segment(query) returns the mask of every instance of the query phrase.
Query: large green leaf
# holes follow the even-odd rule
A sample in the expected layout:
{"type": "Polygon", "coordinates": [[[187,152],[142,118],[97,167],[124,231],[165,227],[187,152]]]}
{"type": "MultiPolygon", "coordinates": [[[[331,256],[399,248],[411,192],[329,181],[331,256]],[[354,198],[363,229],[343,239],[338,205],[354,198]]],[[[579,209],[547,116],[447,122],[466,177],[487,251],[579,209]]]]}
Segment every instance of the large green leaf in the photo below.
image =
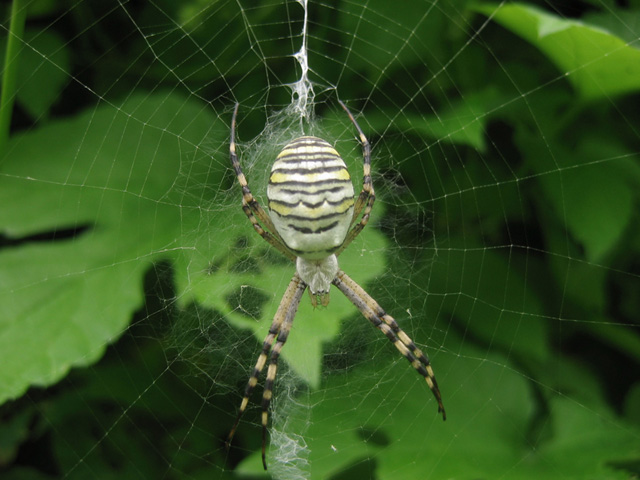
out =
{"type": "MultiPolygon", "coordinates": [[[[25,34],[24,43],[18,61],[18,78],[19,88],[16,95],[19,103],[32,117],[38,119],[47,115],[50,108],[60,98],[61,92],[68,81],[69,75],[69,53],[62,38],[50,31],[41,31],[37,32],[27,30],[25,34]]],[[[7,41],[4,37],[0,39],[0,62],[4,62],[7,41]]]]}
{"type": "MultiPolygon", "coordinates": [[[[135,96],[119,107],[104,105],[78,116],[14,138],[2,163],[0,182],[0,221],[3,233],[17,244],[0,252],[0,279],[1,284],[0,347],[3,359],[0,369],[0,403],[20,395],[29,385],[46,386],[60,379],[71,367],[88,365],[100,357],[108,343],[117,338],[127,326],[133,313],[143,302],[142,277],[153,261],[172,255],[186,246],[180,235],[181,213],[187,205],[177,203],[175,184],[186,178],[181,169],[196,157],[204,165],[205,156],[196,148],[210,133],[215,120],[207,110],[180,97],[170,95],[149,97],[135,96]],[[78,232],[73,238],[55,238],[70,229],[78,232]]],[[[210,176],[221,176],[224,169],[214,165],[210,176]]]]}
{"type": "MultiPolygon", "coordinates": [[[[119,107],[105,105],[71,119],[16,137],[3,163],[0,179],[0,221],[4,232],[16,245],[0,252],[0,349],[3,359],[0,369],[0,402],[19,396],[29,385],[46,386],[60,379],[70,368],[89,365],[101,356],[106,346],[125,331],[134,311],[143,303],[142,276],[155,261],[173,261],[179,305],[197,301],[223,314],[235,326],[251,329],[261,342],[295,266],[278,258],[255,233],[242,211],[237,184],[230,194],[219,187],[231,178],[222,176],[228,169],[228,126],[211,115],[206,106],[175,95],[135,96],[119,107]],[[74,238],[56,239],[61,231],[76,230],[74,238]],[[199,145],[216,145],[211,157],[199,145]]],[[[299,313],[306,321],[296,322],[288,347],[282,355],[302,378],[314,385],[319,384],[322,344],[338,333],[339,319],[355,309],[336,295],[329,308],[313,311],[305,298],[299,313]]],[[[363,283],[381,272],[384,259],[382,236],[369,228],[366,243],[360,238],[341,259],[343,268],[363,283]]]]}
{"type": "Polygon", "coordinates": [[[526,40],[541,50],[569,80],[580,96],[587,100],[598,99],[638,91],[640,87],[640,51],[619,37],[601,28],[578,20],[568,19],[546,12],[536,7],[518,3],[508,4],[479,3],[474,6],[475,10],[484,14],[526,40]]]}
{"type": "Polygon", "coordinates": [[[619,240],[632,217],[633,201],[633,188],[627,180],[622,169],[608,164],[597,164],[565,172],[561,175],[546,176],[542,184],[547,196],[557,209],[557,214],[566,218],[567,226],[576,238],[585,248],[585,255],[588,260],[596,262],[602,261],[603,257],[619,240]]]}
{"type": "MultiPolygon", "coordinates": [[[[328,478],[350,466],[361,466],[372,461],[377,465],[376,476],[382,479],[413,478],[496,478],[508,470],[514,478],[551,478],[561,474],[562,478],[625,478],[625,472],[613,470],[611,463],[618,460],[631,459],[637,450],[637,433],[621,426],[599,399],[588,406],[562,396],[553,396],[550,402],[550,417],[545,420],[551,432],[550,437],[527,436],[536,417],[536,407],[526,377],[509,367],[505,357],[475,349],[451,335],[448,342],[455,347],[455,355],[439,354],[433,356],[434,368],[438,377],[448,415],[443,423],[428,388],[402,358],[393,361],[391,356],[375,363],[367,362],[345,374],[328,377],[324,389],[298,402],[278,426],[268,458],[271,470],[277,477],[292,473],[293,468],[308,468],[317,478],[328,478]],[[307,467],[285,462],[292,458],[306,458],[307,467]],[[305,436],[302,445],[295,443],[298,434],[305,436]],[[293,457],[295,446],[305,447],[293,457]]],[[[245,473],[261,471],[258,451],[239,467],[245,473]]]]}
{"type": "Polygon", "coordinates": [[[467,94],[460,98],[450,100],[447,105],[430,115],[413,113],[409,111],[399,113],[397,118],[391,123],[388,117],[381,112],[367,115],[366,120],[371,132],[379,132],[391,129],[395,129],[406,134],[413,134],[420,138],[460,145],[466,145],[484,153],[486,149],[485,129],[490,118],[489,113],[505,101],[496,89],[489,88],[484,90],[467,94]]]}
{"type": "MultiPolygon", "coordinates": [[[[584,126],[585,135],[578,138],[570,149],[560,139],[549,135],[546,145],[541,144],[534,135],[522,129],[516,137],[529,167],[538,174],[539,195],[535,199],[545,207],[551,206],[557,220],[584,249],[584,257],[591,262],[602,262],[619,244],[633,220],[634,212],[633,206],[640,184],[640,172],[632,151],[614,137],[589,126],[584,126]]],[[[586,278],[579,278],[578,291],[585,293],[583,282],[596,280],[595,276],[591,275],[586,278]]],[[[587,294],[583,302],[590,304],[595,298],[587,294]]]]}
{"type": "Polygon", "coordinates": [[[502,352],[510,352],[538,362],[546,361],[550,354],[546,336],[548,327],[543,317],[540,303],[535,293],[528,285],[527,278],[513,273],[521,267],[517,256],[513,254],[511,263],[495,251],[488,251],[482,248],[472,248],[460,239],[451,238],[452,248],[438,252],[438,260],[428,272],[431,298],[430,309],[433,315],[447,315],[460,322],[459,327],[485,345],[502,352]],[[456,249],[456,242],[461,246],[456,249]]]}

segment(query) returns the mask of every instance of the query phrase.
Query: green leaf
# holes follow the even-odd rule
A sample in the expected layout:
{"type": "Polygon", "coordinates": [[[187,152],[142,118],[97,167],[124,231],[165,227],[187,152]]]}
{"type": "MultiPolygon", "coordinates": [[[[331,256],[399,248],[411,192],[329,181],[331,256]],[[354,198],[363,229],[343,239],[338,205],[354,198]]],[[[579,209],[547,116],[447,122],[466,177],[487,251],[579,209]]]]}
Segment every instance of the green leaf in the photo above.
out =
{"type": "MultiPolygon", "coordinates": [[[[609,125],[597,127],[590,123],[571,125],[565,129],[555,130],[553,125],[545,134],[545,145],[539,141],[539,133],[523,128],[519,129],[516,139],[528,167],[539,175],[537,181],[540,187],[535,197],[545,214],[550,212],[555,215],[559,228],[544,230],[545,235],[560,234],[555,246],[561,250],[566,242],[566,232],[570,233],[572,239],[584,249],[584,253],[574,252],[592,262],[601,263],[624,238],[625,233],[631,224],[635,211],[633,207],[640,184],[640,170],[637,165],[635,152],[618,139],[609,125]],[[577,135],[570,148],[566,143],[568,135],[577,135]]],[[[576,275],[575,292],[586,296],[582,303],[591,304],[603,298],[593,296],[583,288],[586,282],[594,286],[602,281],[603,272],[583,276],[576,269],[571,273],[576,275]]],[[[565,273],[561,273],[562,285],[572,291],[565,273]]],[[[577,267],[585,272],[587,267],[577,267]]]]}
{"type": "Polygon", "coordinates": [[[640,428],[640,383],[636,382],[632,386],[629,393],[627,394],[624,407],[625,415],[636,427],[640,428]]]}
{"type": "Polygon", "coordinates": [[[177,185],[198,181],[198,163],[208,169],[212,180],[220,177],[224,169],[207,167],[208,159],[197,148],[216,122],[204,107],[177,96],[135,96],[119,107],[105,105],[78,116],[13,138],[7,155],[2,162],[0,181],[0,223],[4,234],[17,244],[0,252],[0,349],[3,359],[0,368],[0,403],[20,395],[31,385],[45,386],[57,381],[73,367],[89,365],[99,358],[108,344],[119,336],[127,326],[133,313],[143,302],[142,277],[152,262],[174,255],[189,244],[182,236],[181,214],[189,214],[188,204],[176,202],[177,185]],[[80,229],[73,238],[56,239],[57,232],[80,229]],[[180,170],[187,167],[195,173],[187,178],[180,170]],[[52,240],[36,241],[39,235],[52,240]]]}
{"type": "Polygon", "coordinates": [[[478,3],[472,9],[486,15],[496,22],[528,41],[542,51],[566,77],[582,98],[586,100],[604,99],[640,90],[640,51],[617,36],[599,27],[577,20],[563,18],[544,11],[536,7],[518,3],[508,4],[478,3]]]}
{"type": "MultiPolygon", "coordinates": [[[[19,88],[17,94],[17,99],[20,104],[35,120],[47,115],[50,109],[60,97],[62,91],[69,79],[69,53],[63,40],[55,33],[48,31],[33,32],[27,31],[24,38],[25,44],[20,53],[18,75],[19,88]]],[[[0,41],[0,61],[3,61],[6,48],[6,37],[0,41]]]]}
{"type": "MultiPolygon", "coordinates": [[[[451,335],[448,339],[455,354],[440,353],[431,357],[448,413],[446,423],[437,415],[435,402],[425,383],[400,356],[380,356],[375,363],[367,362],[344,374],[328,376],[322,390],[297,399],[284,418],[272,428],[272,444],[267,455],[270,470],[277,478],[292,473],[292,466],[309,470],[314,478],[331,478],[353,465],[374,460],[378,479],[413,478],[497,478],[508,469],[512,477],[526,479],[553,478],[559,475],[565,478],[625,478],[624,472],[614,470],[610,464],[613,460],[632,459],[637,452],[637,430],[622,426],[600,402],[584,405],[564,396],[553,396],[550,402],[550,415],[544,420],[552,425],[550,437],[530,437],[526,435],[538,413],[526,377],[510,367],[505,357],[472,348],[469,343],[451,335]],[[305,460],[300,466],[286,461],[292,458],[305,460]]],[[[257,473],[262,471],[258,451],[238,467],[238,473],[257,473]]]]}
{"type": "Polygon", "coordinates": [[[448,104],[431,115],[415,114],[409,111],[405,112],[390,124],[388,117],[381,112],[377,114],[367,114],[367,124],[372,132],[378,132],[393,128],[406,134],[411,133],[423,138],[459,145],[466,145],[484,153],[486,149],[485,130],[490,117],[488,113],[505,101],[496,89],[490,88],[485,90],[467,94],[457,99],[449,100],[448,104]]]}
{"type": "Polygon", "coordinates": [[[8,465],[12,463],[17,455],[21,444],[28,439],[30,430],[29,426],[33,422],[34,414],[34,410],[28,408],[16,414],[15,416],[3,419],[3,424],[0,430],[0,465],[8,465]]]}
{"type": "Polygon", "coordinates": [[[638,37],[637,32],[640,31],[640,11],[636,8],[621,8],[619,9],[614,7],[589,11],[585,12],[584,20],[590,24],[601,28],[618,36],[630,44],[636,44],[638,37]]]}
{"type": "Polygon", "coordinates": [[[522,467],[528,478],[549,478],[553,476],[568,478],[628,479],[630,474],[621,470],[614,470],[612,467],[615,461],[637,459],[637,431],[623,427],[611,413],[601,405],[597,405],[597,414],[594,414],[593,406],[581,405],[564,396],[554,397],[551,406],[554,415],[552,427],[555,433],[549,441],[542,444],[533,459],[535,464],[522,467]]]}
{"type": "MultiPolygon", "coordinates": [[[[152,263],[167,259],[173,263],[180,306],[196,301],[218,312],[235,327],[250,329],[261,344],[295,267],[276,253],[256,234],[241,208],[240,186],[235,185],[231,194],[217,191],[228,168],[228,126],[211,116],[207,107],[175,95],[135,96],[119,107],[106,105],[68,120],[14,138],[0,177],[0,221],[5,235],[16,240],[17,246],[0,252],[0,351],[4,352],[0,372],[0,403],[18,396],[31,385],[46,386],[60,379],[70,368],[89,365],[100,358],[106,346],[126,329],[134,311],[143,304],[142,278],[152,263]],[[212,158],[198,146],[205,142],[219,147],[212,158]],[[74,238],[55,240],[57,232],[78,229],[74,238]],[[52,241],[33,241],[32,235],[50,236],[52,241]]],[[[319,384],[323,344],[338,334],[340,319],[355,312],[355,307],[335,293],[329,307],[314,310],[304,298],[283,357],[299,376],[315,387],[319,384]]],[[[341,257],[341,267],[364,285],[383,270],[385,242],[381,234],[371,227],[341,257]]],[[[270,166],[272,157],[263,157],[270,166]]]]}
{"type": "Polygon", "coordinates": [[[442,316],[443,312],[459,322],[459,327],[483,344],[503,352],[509,352],[537,362],[544,362],[550,355],[546,337],[548,327],[542,314],[542,308],[534,291],[529,288],[527,280],[514,272],[521,268],[517,256],[508,257],[500,255],[498,251],[488,251],[483,248],[474,248],[453,236],[450,240],[451,248],[439,250],[436,259],[425,280],[429,285],[431,316],[442,316]]]}
{"type": "MultiPolygon", "coordinates": [[[[427,67],[431,80],[440,73],[441,67],[451,60],[453,54],[465,40],[461,28],[454,28],[452,24],[464,24],[467,0],[452,0],[435,8],[416,0],[406,0],[399,9],[395,3],[384,0],[373,0],[365,4],[348,3],[337,11],[332,10],[332,23],[341,34],[340,45],[348,46],[348,52],[342,49],[337,50],[339,54],[346,53],[347,58],[329,57],[330,64],[338,65],[346,60],[361,81],[353,85],[345,84],[348,88],[361,87],[370,83],[383,85],[393,96],[402,92],[403,82],[408,80],[415,89],[415,82],[428,77],[414,77],[412,73],[414,67],[427,67]],[[395,76],[399,79],[391,83],[386,83],[395,76]]],[[[442,74],[430,87],[437,91],[451,79],[442,74]]],[[[338,80],[343,76],[337,71],[326,73],[338,80]]],[[[314,62],[324,63],[327,59],[313,57],[314,62]]],[[[328,32],[336,34],[332,27],[328,32]]]]}
{"type": "Polygon", "coordinates": [[[587,260],[594,262],[600,262],[604,256],[618,240],[630,220],[632,211],[632,195],[624,179],[617,170],[609,165],[599,165],[591,167],[585,167],[564,175],[563,190],[556,190],[556,193],[564,192],[564,198],[558,198],[558,202],[564,202],[567,224],[578,240],[585,246],[587,260]]]}
{"type": "Polygon", "coordinates": [[[590,164],[558,173],[541,177],[541,181],[546,197],[552,204],[557,217],[565,221],[567,227],[577,241],[583,245],[586,258],[592,262],[601,262],[604,258],[618,242],[630,222],[633,211],[633,202],[632,187],[629,183],[623,169],[608,163],[590,164]]]}

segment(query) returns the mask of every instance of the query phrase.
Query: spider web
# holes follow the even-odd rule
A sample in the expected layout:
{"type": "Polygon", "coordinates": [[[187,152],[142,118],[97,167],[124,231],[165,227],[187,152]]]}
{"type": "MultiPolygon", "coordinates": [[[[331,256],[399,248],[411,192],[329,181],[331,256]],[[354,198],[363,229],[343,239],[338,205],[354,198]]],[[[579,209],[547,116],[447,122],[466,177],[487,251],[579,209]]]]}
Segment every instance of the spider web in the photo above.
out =
{"type": "Polygon", "coordinates": [[[5,478],[228,478],[261,474],[260,383],[228,452],[223,446],[269,325],[294,268],[255,234],[241,209],[241,195],[227,155],[233,104],[240,103],[237,129],[239,158],[254,194],[264,204],[269,165],[287,141],[306,133],[331,141],[344,158],[357,186],[362,184],[362,156],[355,129],[337,102],[345,101],[370,140],[377,201],[369,225],[340,258],[341,268],[361,284],[431,358],[449,418],[443,423],[426,384],[379,332],[334,290],[329,307],[314,310],[304,297],[282,356],[271,409],[267,475],[279,478],[624,478],[637,477],[640,452],[638,196],[639,184],[640,4],[594,0],[579,4],[410,1],[285,2],[209,1],[31,2],[20,54],[12,134],[0,167],[2,206],[0,360],[0,471],[5,478]]]}

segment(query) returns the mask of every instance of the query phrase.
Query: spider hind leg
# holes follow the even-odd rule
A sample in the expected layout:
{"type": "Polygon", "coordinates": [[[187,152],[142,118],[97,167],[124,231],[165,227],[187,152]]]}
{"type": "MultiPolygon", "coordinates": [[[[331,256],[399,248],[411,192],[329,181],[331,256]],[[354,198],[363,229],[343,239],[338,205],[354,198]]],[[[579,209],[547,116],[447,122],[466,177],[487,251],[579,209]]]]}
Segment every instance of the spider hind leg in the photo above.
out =
{"type": "Polygon", "coordinates": [[[266,459],[266,447],[269,406],[273,395],[273,388],[277,371],[277,364],[281,350],[287,339],[289,333],[302,296],[307,286],[301,279],[298,274],[295,274],[287,287],[266,337],[263,342],[262,350],[247,384],[236,420],[226,440],[226,447],[229,448],[242,416],[248,404],[250,396],[258,382],[258,377],[266,365],[269,356],[269,363],[263,392],[261,421],[262,427],[262,458],[264,469],[267,470],[266,459]]]}
{"type": "Polygon", "coordinates": [[[442,414],[443,420],[446,420],[446,414],[437,382],[428,358],[415,344],[411,339],[399,326],[393,317],[386,313],[374,299],[361,287],[345,273],[340,269],[333,283],[360,311],[366,318],[388,338],[418,373],[422,375],[438,403],[438,412],[442,414]]]}

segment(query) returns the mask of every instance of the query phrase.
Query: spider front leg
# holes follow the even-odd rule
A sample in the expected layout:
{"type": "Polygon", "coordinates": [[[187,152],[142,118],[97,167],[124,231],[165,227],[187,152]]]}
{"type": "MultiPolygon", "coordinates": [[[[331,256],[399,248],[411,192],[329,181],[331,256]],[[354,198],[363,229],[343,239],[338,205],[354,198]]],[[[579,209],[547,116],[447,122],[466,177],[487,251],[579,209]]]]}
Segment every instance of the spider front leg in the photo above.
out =
{"type": "Polygon", "coordinates": [[[264,469],[267,470],[266,459],[266,447],[268,416],[268,411],[272,396],[273,386],[277,372],[277,364],[281,350],[287,339],[302,296],[307,286],[296,273],[293,277],[284,294],[268,333],[263,343],[262,350],[251,376],[246,386],[244,396],[241,403],[236,420],[228,436],[226,443],[228,449],[243,413],[246,409],[251,394],[257,384],[258,378],[265,366],[270,350],[271,354],[263,393],[261,422],[262,426],[262,460],[264,469]],[[277,335],[277,340],[274,346],[273,344],[277,335]]]}
{"type": "Polygon", "coordinates": [[[371,151],[370,144],[356,120],[354,116],[342,101],[338,100],[340,104],[347,114],[358,132],[363,152],[363,184],[362,189],[355,203],[353,214],[351,222],[352,227],[340,248],[336,252],[336,256],[340,255],[359,234],[367,224],[376,198],[371,175],[371,151]],[[362,212],[364,208],[360,222],[354,225],[355,222],[362,212]]]}
{"type": "Polygon", "coordinates": [[[425,379],[427,384],[435,397],[438,404],[438,413],[442,412],[443,420],[446,420],[446,415],[438,385],[428,357],[419,349],[411,339],[398,325],[394,318],[387,314],[369,294],[345,273],[339,270],[333,283],[360,311],[371,323],[384,333],[400,352],[425,379]]]}
{"type": "Polygon", "coordinates": [[[239,107],[237,102],[234,108],[232,119],[229,149],[231,163],[242,190],[243,197],[242,201],[243,205],[243,210],[253,226],[255,231],[266,241],[294,262],[296,257],[284,246],[282,240],[268,215],[253,196],[249,187],[248,182],[243,172],[237,156],[235,140],[236,123],[236,119],[239,107]]]}

